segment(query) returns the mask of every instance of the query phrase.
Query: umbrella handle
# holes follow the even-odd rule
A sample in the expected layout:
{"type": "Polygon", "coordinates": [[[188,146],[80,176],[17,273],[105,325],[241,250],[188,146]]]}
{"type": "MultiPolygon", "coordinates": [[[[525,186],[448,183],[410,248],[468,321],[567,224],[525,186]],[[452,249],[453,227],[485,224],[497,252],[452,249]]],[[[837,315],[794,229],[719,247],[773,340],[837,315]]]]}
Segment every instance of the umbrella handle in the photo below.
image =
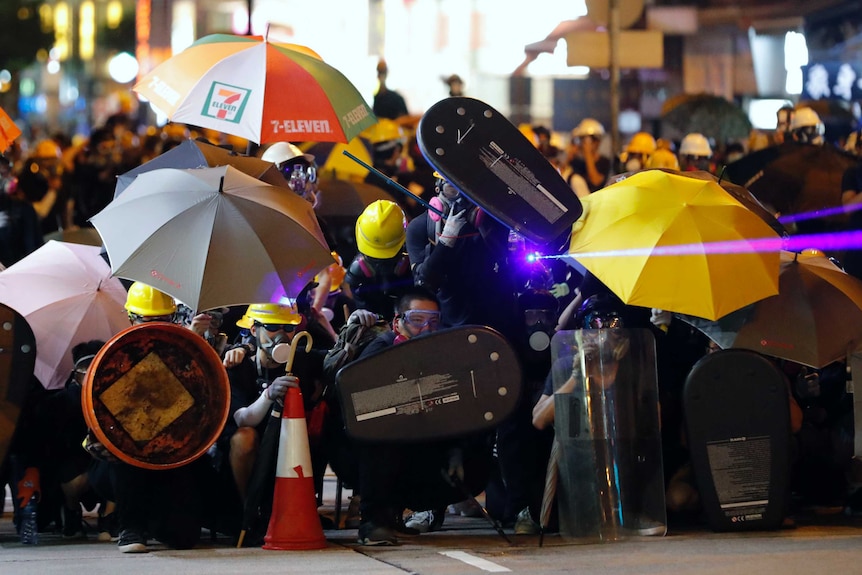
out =
{"type": "Polygon", "coordinates": [[[409,196],[421,204],[427,209],[434,212],[444,218],[449,217],[443,211],[433,206],[423,199],[409,191],[409,190],[380,171],[366,163],[348,151],[343,149],[342,153],[371,172],[387,185],[392,188],[397,190],[409,196]]]}
{"type": "Polygon", "coordinates": [[[293,363],[298,343],[301,339],[305,339],[306,341],[305,349],[306,353],[310,352],[312,347],[312,336],[306,331],[301,331],[294,336],[291,342],[288,356],[286,364],[286,373],[291,373],[293,363]]]}

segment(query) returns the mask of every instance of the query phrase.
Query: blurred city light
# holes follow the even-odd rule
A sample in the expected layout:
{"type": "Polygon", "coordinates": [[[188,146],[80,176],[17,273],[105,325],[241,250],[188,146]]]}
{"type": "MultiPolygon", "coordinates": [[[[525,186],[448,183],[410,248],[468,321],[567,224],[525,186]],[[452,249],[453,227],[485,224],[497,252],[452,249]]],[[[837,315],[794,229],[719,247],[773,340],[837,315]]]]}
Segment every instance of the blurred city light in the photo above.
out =
{"type": "Polygon", "coordinates": [[[136,78],[139,70],[139,65],[137,59],[127,52],[121,52],[112,58],[108,65],[109,76],[115,81],[122,84],[130,82],[136,78]]]}

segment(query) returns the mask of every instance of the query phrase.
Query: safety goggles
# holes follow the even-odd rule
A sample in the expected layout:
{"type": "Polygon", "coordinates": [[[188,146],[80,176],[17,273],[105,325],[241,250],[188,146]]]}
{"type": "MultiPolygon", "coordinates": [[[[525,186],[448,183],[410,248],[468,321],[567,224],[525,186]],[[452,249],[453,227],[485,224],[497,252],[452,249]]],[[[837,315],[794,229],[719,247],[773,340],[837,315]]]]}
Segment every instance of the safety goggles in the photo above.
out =
{"type": "Polygon", "coordinates": [[[437,311],[415,310],[409,310],[404,312],[401,316],[407,324],[416,329],[421,329],[427,326],[436,329],[440,323],[441,312],[437,311]]]}
{"type": "Polygon", "coordinates": [[[161,315],[157,316],[146,316],[130,313],[129,317],[132,322],[140,324],[144,323],[159,322],[164,322],[173,323],[176,317],[174,314],[161,315]]]}
{"type": "Polygon", "coordinates": [[[624,323],[618,314],[604,312],[606,313],[589,313],[584,319],[584,326],[593,329],[622,328],[624,323]]]}
{"type": "Polygon", "coordinates": [[[287,333],[294,331],[296,329],[296,325],[290,324],[283,324],[261,323],[257,322],[256,324],[263,327],[267,331],[272,332],[283,331],[287,333]]]}

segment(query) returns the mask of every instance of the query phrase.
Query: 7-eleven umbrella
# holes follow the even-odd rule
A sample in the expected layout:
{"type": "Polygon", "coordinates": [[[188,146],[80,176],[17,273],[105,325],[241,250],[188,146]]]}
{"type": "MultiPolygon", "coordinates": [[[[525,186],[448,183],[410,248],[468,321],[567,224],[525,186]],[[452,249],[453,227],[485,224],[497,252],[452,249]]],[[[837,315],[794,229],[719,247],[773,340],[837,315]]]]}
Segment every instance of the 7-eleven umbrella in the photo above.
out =
{"type": "Polygon", "coordinates": [[[46,389],[62,388],[73,368],[71,349],[74,345],[91,340],[108,340],[130,325],[125,309],[126,291],[118,279],[111,277],[110,268],[101,256],[99,247],[59,242],[52,240],[0,273],[0,302],[15,310],[25,318],[35,334],[37,352],[34,373],[46,389]]]}
{"type": "Polygon", "coordinates": [[[583,198],[584,214],[574,225],[569,254],[601,281],[626,304],[660,309],[712,319],[716,319],[756,301],[778,293],[779,255],[777,251],[756,251],[757,239],[778,239],[778,235],[766,222],[729,194],[716,182],[655,170],[645,170],[583,198]],[[713,249],[725,244],[727,249],[713,249]]]}
{"type": "Polygon", "coordinates": [[[21,131],[8,114],[0,106],[0,153],[5,152],[16,138],[21,135],[21,131]]]}
{"type": "Polygon", "coordinates": [[[228,166],[213,168],[185,169],[162,168],[140,174],[121,194],[91,220],[103,239],[115,276],[144,282],[171,295],[196,311],[219,307],[275,301],[286,295],[294,297],[321,270],[331,264],[333,260],[311,205],[288,189],[269,185],[228,166]]]}
{"type": "Polygon", "coordinates": [[[271,43],[261,37],[215,34],[201,38],[184,51],[173,56],[143,77],[133,90],[150,100],[152,106],[167,115],[172,121],[186,123],[238,136],[260,144],[279,141],[324,141],[347,142],[377,121],[372,111],[354,85],[339,71],[326,63],[312,50],[299,45],[271,43]]]}

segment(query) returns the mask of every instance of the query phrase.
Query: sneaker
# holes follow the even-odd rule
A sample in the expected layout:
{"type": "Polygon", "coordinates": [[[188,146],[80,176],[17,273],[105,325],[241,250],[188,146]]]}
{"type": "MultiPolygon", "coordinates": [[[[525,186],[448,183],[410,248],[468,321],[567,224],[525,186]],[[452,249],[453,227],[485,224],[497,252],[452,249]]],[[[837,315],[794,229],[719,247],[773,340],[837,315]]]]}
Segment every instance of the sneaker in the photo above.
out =
{"type": "Polygon", "coordinates": [[[439,530],[442,526],[445,514],[444,510],[426,510],[412,513],[404,522],[405,527],[414,529],[420,533],[424,533],[439,530]]]}
{"type": "Polygon", "coordinates": [[[666,525],[660,522],[646,518],[640,518],[634,529],[634,533],[639,536],[664,536],[667,530],[666,525]]]}
{"type": "Polygon", "coordinates": [[[514,533],[517,535],[535,535],[540,533],[540,526],[532,519],[529,507],[525,507],[522,511],[518,513],[514,526],[514,533]]]}
{"type": "Polygon", "coordinates": [[[62,537],[65,539],[86,539],[86,534],[84,524],[82,511],[80,506],[73,510],[63,505],[63,522],[62,537]]]}
{"type": "Polygon", "coordinates": [[[120,534],[118,542],[118,548],[123,553],[147,553],[147,548],[146,540],[140,533],[130,530],[123,530],[120,534]]]}
{"type": "Polygon", "coordinates": [[[402,515],[399,512],[394,519],[392,526],[397,538],[411,538],[419,536],[422,532],[415,528],[407,526],[402,515]]]}
{"type": "Polygon", "coordinates": [[[394,531],[390,528],[386,526],[376,524],[372,522],[367,522],[360,525],[358,536],[358,544],[366,546],[390,546],[397,545],[398,541],[394,531]]]}
{"type": "Polygon", "coordinates": [[[111,513],[104,516],[99,515],[97,522],[97,527],[98,533],[97,540],[103,542],[116,542],[119,538],[119,528],[116,513],[111,513]]]}
{"type": "Polygon", "coordinates": [[[477,501],[471,498],[452,505],[450,506],[452,510],[452,514],[459,514],[463,517],[470,517],[472,518],[483,517],[482,509],[477,501]]]}

